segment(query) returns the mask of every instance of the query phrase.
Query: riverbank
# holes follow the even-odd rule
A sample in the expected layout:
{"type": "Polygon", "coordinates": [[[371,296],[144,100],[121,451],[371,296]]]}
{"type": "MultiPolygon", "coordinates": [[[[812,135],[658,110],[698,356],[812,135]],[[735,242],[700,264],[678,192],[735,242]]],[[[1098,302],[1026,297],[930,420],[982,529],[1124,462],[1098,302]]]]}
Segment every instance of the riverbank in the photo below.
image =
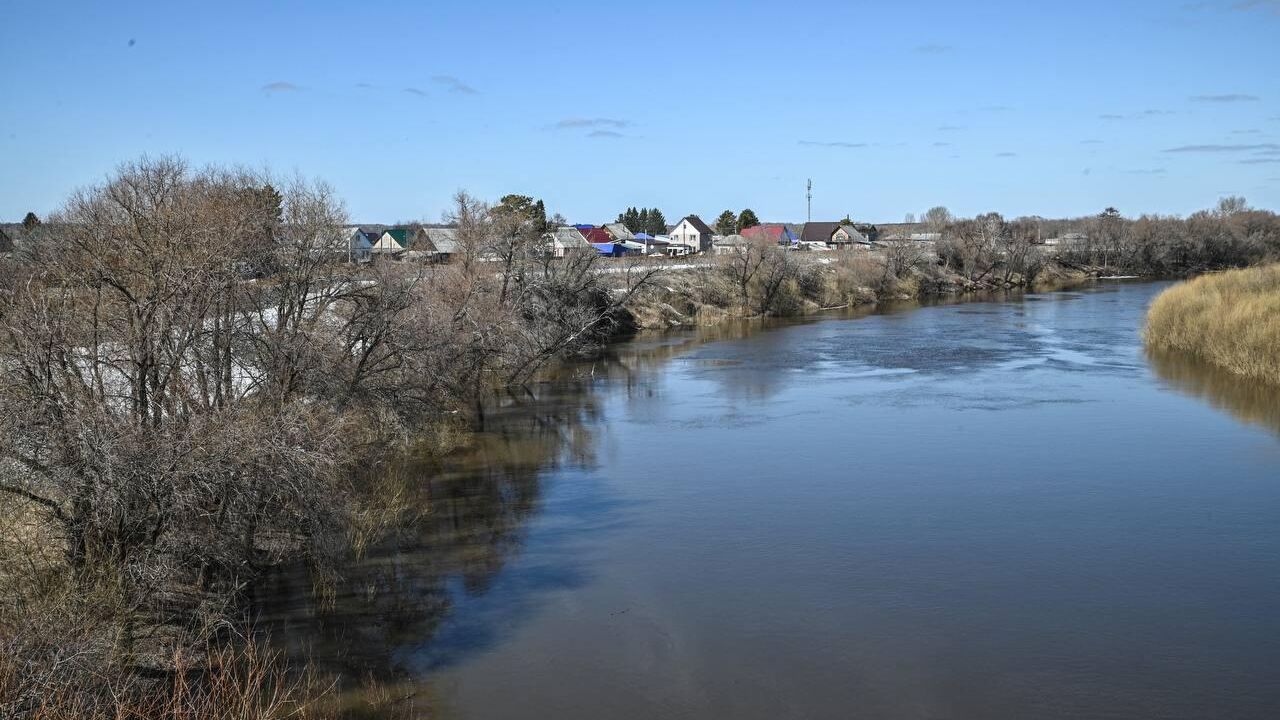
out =
{"type": "Polygon", "coordinates": [[[636,297],[628,305],[632,328],[648,330],[713,326],[729,320],[764,317],[797,317],[833,310],[887,302],[970,295],[1018,289],[1045,291],[1068,288],[1096,279],[1098,272],[1089,268],[1070,266],[1049,260],[1032,275],[989,276],[975,281],[938,264],[922,263],[894,273],[889,259],[880,255],[857,254],[826,255],[799,260],[779,273],[786,275],[770,284],[770,278],[761,279],[757,270],[748,276],[738,259],[664,275],[655,290],[636,297]]]}
{"type": "Polygon", "coordinates": [[[1240,376],[1280,385],[1280,263],[1203,276],[1174,286],[1158,296],[1149,309],[1143,337],[1149,348],[1187,353],[1240,376]]]}

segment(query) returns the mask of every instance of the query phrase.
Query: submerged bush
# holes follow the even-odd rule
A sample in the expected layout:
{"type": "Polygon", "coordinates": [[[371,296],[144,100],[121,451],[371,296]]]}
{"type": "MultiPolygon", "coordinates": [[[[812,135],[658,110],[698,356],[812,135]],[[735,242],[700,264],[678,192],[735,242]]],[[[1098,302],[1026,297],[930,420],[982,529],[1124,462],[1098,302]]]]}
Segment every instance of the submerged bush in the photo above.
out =
{"type": "Polygon", "coordinates": [[[1147,345],[1153,349],[1187,352],[1236,374],[1280,384],[1280,264],[1203,276],[1171,287],[1156,298],[1148,312],[1144,338],[1147,345]]]}

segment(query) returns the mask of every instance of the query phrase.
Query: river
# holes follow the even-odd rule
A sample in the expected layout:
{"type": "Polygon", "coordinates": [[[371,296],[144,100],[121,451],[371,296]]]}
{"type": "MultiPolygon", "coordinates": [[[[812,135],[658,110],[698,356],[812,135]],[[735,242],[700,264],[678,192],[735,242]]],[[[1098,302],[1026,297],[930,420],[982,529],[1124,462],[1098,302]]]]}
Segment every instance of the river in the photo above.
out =
{"type": "Polygon", "coordinates": [[[372,693],[441,718],[1276,718],[1280,713],[1280,394],[1179,358],[1147,356],[1138,337],[1145,308],[1162,283],[1105,283],[1081,290],[827,316],[760,329],[739,325],[624,344],[548,383],[494,400],[475,451],[442,462],[408,466],[403,474],[430,509],[404,533],[346,570],[329,606],[312,596],[304,573],[282,573],[262,590],[262,616],[288,651],[341,668],[353,698],[372,693]]]}

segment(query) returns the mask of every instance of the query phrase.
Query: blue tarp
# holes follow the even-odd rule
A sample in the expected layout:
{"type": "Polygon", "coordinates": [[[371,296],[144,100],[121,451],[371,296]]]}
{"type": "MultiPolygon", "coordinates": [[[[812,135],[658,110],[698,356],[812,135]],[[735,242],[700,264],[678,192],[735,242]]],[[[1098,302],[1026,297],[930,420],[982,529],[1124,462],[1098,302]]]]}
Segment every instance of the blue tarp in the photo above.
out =
{"type": "Polygon", "coordinates": [[[611,257],[619,257],[624,254],[625,250],[622,246],[612,243],[592,243],[592,245],[601,255],[611,257]]]}
{"type": "Polygon", "coordinates": [[[654,240],[653,236],[643,232],[634,234],[637,241],[641,241],[654,240]]]}

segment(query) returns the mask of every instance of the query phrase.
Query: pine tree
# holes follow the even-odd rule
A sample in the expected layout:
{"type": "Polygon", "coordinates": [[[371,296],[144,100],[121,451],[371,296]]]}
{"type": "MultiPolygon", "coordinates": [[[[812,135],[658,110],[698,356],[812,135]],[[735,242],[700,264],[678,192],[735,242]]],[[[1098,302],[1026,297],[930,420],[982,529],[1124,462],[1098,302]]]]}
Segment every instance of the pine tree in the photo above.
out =
{"type": "Polygon", "coordinates": [[[650,232],[651,228],[649,220],[649,210],[646,208],[638,211],[636,221],[636,223],[640,230],[638,231],[654,234],[650,232]]]}
{"type": "Polygon", "coordinates": [[[28,212],[22,221],[23,230],[30,231],[40,225],[42,221],[40,219],[34,212],[28,212]]]}
{"type": "Polygon", "coordinates": [[[754,211],[748,208],[742,211],[738,218],[738,232],[742,232],[745,229],[759,225],[760,222],[754,211]]]}
{"type": "Polygon", "coordinates": [[[737,232],[737,216],[730,210],[726,210],[718,216],[715,225],[716,232],[721,235],[731,235],[737,232]]]}

